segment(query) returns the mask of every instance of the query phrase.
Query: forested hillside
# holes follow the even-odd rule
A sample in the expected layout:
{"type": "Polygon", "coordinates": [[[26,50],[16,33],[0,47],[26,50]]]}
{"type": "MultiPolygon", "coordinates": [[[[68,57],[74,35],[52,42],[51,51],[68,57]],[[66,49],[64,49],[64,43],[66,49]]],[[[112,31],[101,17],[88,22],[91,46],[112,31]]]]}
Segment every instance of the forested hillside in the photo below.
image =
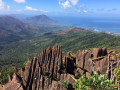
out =
{"type": "Polygon", "coordinates": [[[64,35],[58,35],[57,32],[55,33],[52,32],[46,33],[43,34],[38,37],[36,37],[32,39],[27,40],[23,40],[13,43],[12,43],[8,45],[4,45],[4,46],[0,51],[0,61],[1,61],[0,65],[9,65],[13,63],[18,63],[21,67],[26,60],[27,60],[26,53],[29,53],[29,58],[32,58],[34,54],[40,54],[38,53],[49,46],[52,46],[56,44],[57,42],[57,44],[62,46],[64,56],[67,52],[70,52],[75,53],[77,50],[82,49],[80,50],[87,49],[91,49],[97,47],[107,47],[109,49],[115,49],[117,47],[116,51],[117,50],[119,53],[120,37],[111,35],[104,33],[96,33],[88,31],[83,31],[85,32],[74,33],[70,32],[64,35]]]}

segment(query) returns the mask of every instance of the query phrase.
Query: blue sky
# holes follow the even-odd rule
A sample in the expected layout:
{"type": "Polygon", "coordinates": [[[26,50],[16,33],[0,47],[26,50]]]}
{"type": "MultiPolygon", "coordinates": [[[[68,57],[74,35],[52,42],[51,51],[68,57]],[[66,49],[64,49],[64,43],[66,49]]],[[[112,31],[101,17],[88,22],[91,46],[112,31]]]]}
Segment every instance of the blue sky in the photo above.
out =
{"type": "Polygon", "coordinates": [[[120,16],[120,0],[0,0],[0,14],[29,14],[33,15],[37,14],[44,14],[54,16],[85,16],[105,16],[116,17],[120,16]]]}

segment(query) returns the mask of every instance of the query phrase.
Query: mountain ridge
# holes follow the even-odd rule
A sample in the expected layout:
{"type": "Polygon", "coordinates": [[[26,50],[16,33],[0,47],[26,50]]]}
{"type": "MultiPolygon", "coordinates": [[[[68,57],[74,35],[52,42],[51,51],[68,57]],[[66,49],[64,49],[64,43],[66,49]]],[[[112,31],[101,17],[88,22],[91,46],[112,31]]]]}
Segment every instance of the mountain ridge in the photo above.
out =
{"type": "Polygon", "coordinates": [[[38,16],[29,17],[23,20],[23,22],[30,24],[37,25],[55,25],[59,22],[57,21],[56,21],[45,15],[36,15],[38,16]]]}
{"type": "Polygon", "coordinates": [[[15,42],[17,40],[20,40],[23,36],[27,36],[27,35],[31,33],[29,32],[35,32],[35,31],[40,29],[37,27],[32,26],[27,24],[25,24],[21,21],[13,17],[5,15],[6,16],[1,16],[0,19],[0,40],[3,41],[10,41],[8,40],[12,41],[15,41],[13,40],[12,39],[11,37],[14,37],[12,38],[15,39],[16,38],[15,42]],[[11,40],[9,39],[11,38],[11,40]]]}
{"type": "Polygon", "coordinates": [[[78,33],[88,31],[82,28],[78,28],[73,26],[71,27],[70,28],[59,33],[58,35],[64,35],[70,33],[78,33]]]}

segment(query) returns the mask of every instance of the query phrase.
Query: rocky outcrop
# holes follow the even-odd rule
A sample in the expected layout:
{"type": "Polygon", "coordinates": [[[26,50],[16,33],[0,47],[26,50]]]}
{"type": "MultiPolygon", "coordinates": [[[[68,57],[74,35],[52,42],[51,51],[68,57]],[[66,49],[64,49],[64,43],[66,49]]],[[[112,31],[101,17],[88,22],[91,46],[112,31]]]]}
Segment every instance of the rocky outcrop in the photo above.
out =
{"type": "Polygon", "coordinates": [[[30,61],[29,62],[26,67],[24,72],[22,69],[18,71],[18,72],[13,75],[13,79],[6,84],[3,88],[6,90],[65,90],[65,89],[62,85],[60,81],[62,80],[65,81],[70,81],[72,83],[74,81],[68,73],[63,73],[63,67],[62,54],[62,50],[61,46],[55,45],[53,48],[49,47],[47,49],[43,50],[43,52],[39,54],[37,58],[35,57],[30,61]]]}
{"type": "Polygon", "coordinates": [[[48,49],[44,50],[43,51],[43,52],[38,55],[38,58],[34,58],[34,59],[30,61],[26,67],[25,71],[22,78],[23,84],[25,89],[28,90],[43,90],[50,89],[53,80],[60,80],[60,76],[62,71],[61,72],[62,68],[62,50],[60,46],[56,45],[53,48],[49,47],[48,49]]]}
{"type": "Polygon", "coordinates": [[[106,48],[94,48],[92,51],[84,50],[83,51],[79,50],[76,55],[76,66],[77,68],[76,73],[76,77],[80,78],[78,77],[80,77],[80,73],[83,73],[87,76],[91,74],[96,71],[97,72],[100,74],[107,74],[105,73],[110,74],[106,76],[112,77],[111,76],[111,74],[109,73],[113,72],[109,70],[112,69],[107,67],[111,67],[110,65],[110,64],[114,66],[111,66],[114,67],[113,70],[119,66],[117,62],[119,62],[120,58],[119,60],[119,57],[115,56],[117,55],[112,53],[114,52],[109,52],[109,54],[106,48]],[[113,62],[114,64],[114,65],[112,64],[113,62]]]}
{"type": "Polygon", "coordinates": [[[1,84],[0,86],[0,90],[4,89],[3,88],[1,84]]]}
{"type": "Polygon", "coordinates": [[[23,87],[19,81],[18,83],[18,78],[16,74],[14,73],[12,81],[8,81],[10,82],[8,83],[5,85],[4,85],[2,89],[0,89],[1,90],[23,90],[23,87]]]}
{"type": "MultiPolygon", "coordinates": [[[[92,71],[90,67],[91,67],[91,65],[89,61],[89,58],[91,58],[92,52],[87,50],[83,50],[83,51],[81,51],[79,50],[76,55],[76,66],[77,66],[77,68],[80,68],[82,70],[86,72],[89,72],[90,74],[92,74],[92,71]]],[[[79,70],[80,71],[80,70],[79,70]]],[[[79,73],[80,73],[80,72],[79,73]]]]}
{"type": "Polygon", "coordinates": [[[65,73],[68,73],[74,75],[75,74],[76,64],[76,59],[77,58],[73,57],[69,52],[65,58],[64,56],[64,61],[65,73]]]}
{"type": "Polygon", "coordinates": [[[114,53],[106,53],[108,52],[106,48],[94,48],[93,51],[87,50],[82,50],[84,51],[79,50],[76,55],[76,56],[71,55],[73,54],[68,53],[67,56],[66,55],[62,61],[62,47],[56,44],[53,48],[49,47],[47,49],[43,50],[43,52],[39,54],[37,58],[35,57],[30,61],[29,62],[25,68],[25,69],[26,70],[22,69],[15,73],[14,74],[12,78],[10,76],[9,81],[9,83],[8,83],[3,87],[0,86],[0,90],[2,87],[2,90],[73,90],[73,85],[75,81],[74,80],[71,76],[72,76],[78,79],[79,78],[80,78],[82,74],[85,74],[87,76],[91,75],[95,71],[101,74],[105,74],[109,77],[111,78],[112,76],[112,72],[114,72],[109,70],[113,70],[120,65],[114,62],[119,62],[119,55],[117,55],[114,53]],[[65,81],[69,82],[69,87],[67,88],[64,87],[61,83],[61,81],[65,81]],[[114,66],[112,66],[112,69],[110,65],[112,65],[114,64],[114,66]]]}
{"type": "Polygon", "coordinates": [[[105,48],[94,48],[92,54],[93,52],[93,57],[97,57],[95,58],[107,55],[107,49],[105,48]]]}

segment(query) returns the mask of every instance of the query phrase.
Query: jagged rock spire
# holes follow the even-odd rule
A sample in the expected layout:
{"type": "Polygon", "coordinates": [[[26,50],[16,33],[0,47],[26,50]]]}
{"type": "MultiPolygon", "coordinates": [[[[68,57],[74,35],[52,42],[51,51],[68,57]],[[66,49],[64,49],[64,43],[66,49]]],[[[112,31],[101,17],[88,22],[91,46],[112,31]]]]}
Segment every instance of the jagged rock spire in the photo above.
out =
{"type": "MultiPolygon", "coordinates": [[[[0,86],[0,90],[2,87],[2,90],[68,90],[61,85],[61,81],[67,81],[69,82],[71,86],[69,90],[73,90],[73,86],[74,80],[71,76],[73,76],[76,78],[80,78],[83,72],[87,76],[93,73],[93,71],[99,72],[101,74],[106,74],[106,72],[110,72],[108,74],[113,71],[109,71],[110,69],[111,62],[111,60],[113,64],[113,61],[118,61],[118,59],[119,59],[115,53],[114,54],[114,55],[110,53],[106,53],[108,52],[106,48],[94,48],[93,51],[87,50],[82,50],[84,51],[79,50],[76,55],[76,56],[73,57],[72,54],[68,53],[68,55],[64,57],[64,62],[63,64],[62,55],[62,47],[56,44],[53,48],[49,47],[46,49],[42,51],[43,52],[39,54],[37,58],[35,57],[31,60],[29,62],[25,68],[24,72],[22,69],[15,73],[14,74],[12,79],[10,79],[9,83],[8,83],[3,87],[0,86]],[[116,60],[113,60],[114,59],[116,60]]],[[[114,64],[114,68],[118,67],[118,64],[114,64]]],[[[110,75],[107,76],[111,77],[110,75]]]]}

